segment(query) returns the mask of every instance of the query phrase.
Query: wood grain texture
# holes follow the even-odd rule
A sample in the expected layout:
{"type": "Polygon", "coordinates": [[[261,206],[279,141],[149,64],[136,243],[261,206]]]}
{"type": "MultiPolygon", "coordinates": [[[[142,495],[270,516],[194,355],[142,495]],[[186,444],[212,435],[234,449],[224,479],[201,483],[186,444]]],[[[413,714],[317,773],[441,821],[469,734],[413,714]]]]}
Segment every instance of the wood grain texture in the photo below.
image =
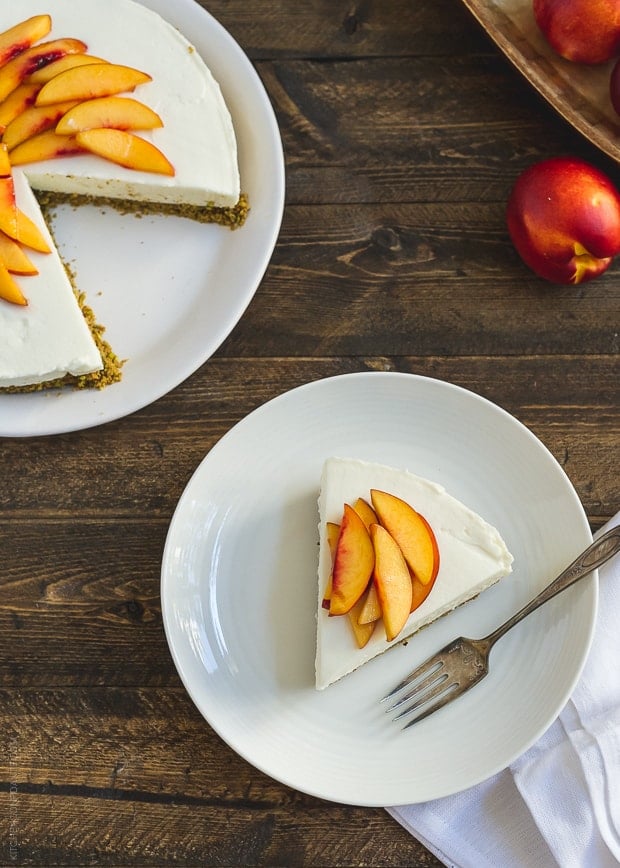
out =
{"type": "Polygon", "coordinates": [[[462,3],[451,0],[311,0],[303,5],[281,0],[202,0],[252,58],[277,114],[286,154],[287,200],[282,230],[267,273],[243,318],[215,355],[180,387],[140,412],[100,428],[53,437],[0,440],[0,800],[0,865],[187,866],[437,866],[441,864],[384,811],[331,804],[275,783],[235,754],[201,718],[179,680],[164,637],[159,592],[161,558],[171,515],[195,467],[224,434],[249,412],[289,389],[320,378],[357,371],[405,371],[453,382],[498,403],[534,432],[563,466],[596,529],[620,508],[617,467],[620,459],[620,298],[617,267],[583,287],[551,287],[535,278],[520,262],[508,239],[504,219],[505,199],[519,171],[538,159],[569,151],[590,160],[619,180],[618,168],[557,115],[505,59],[462,3]]]}

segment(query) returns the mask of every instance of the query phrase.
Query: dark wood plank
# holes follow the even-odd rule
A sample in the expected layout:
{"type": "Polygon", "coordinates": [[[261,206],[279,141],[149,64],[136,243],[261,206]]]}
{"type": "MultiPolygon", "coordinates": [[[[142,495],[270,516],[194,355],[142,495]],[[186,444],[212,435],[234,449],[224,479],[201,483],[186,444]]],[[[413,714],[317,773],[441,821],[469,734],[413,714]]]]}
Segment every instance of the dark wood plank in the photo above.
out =
{"type": "Polygon", "coordinates": [[[567,124],[561,121],[503,56],[455,55],[447,61],[441,57],[377,58],[349,62],[285,61],[258,63],[257,67],[276,112],[287,157],[287,200],[290,204],[314,202],[368,202],[505,201],[514,180],[527,165],[546,157],[569,152],[594,161],[618,180],[619,170],[567,124]]]}
{"type": "Polygon", "coordinates": [[[520,261],[509,239],[504,218],[504,206],[454,202],[409,205],[303,206],[288,207],[277,248],[261,288],[221,352],[225,355],[274,355],[277,347],[291,355],[337,354],[352,355],[380,354],[391,355],[473,354],[509,355],[551,353],[616,353],[620,306],[616,265],[593,283],[557,288],[538,279],[520,261]]]}
{"type": "Polygon", "coordinates": [[[451,55],[466,51],[492,50],[489,41],[463,6],[450,0],[436,0],[432,3],[412,3],[407,0],[364,0],[355,4],[339,0],[315,0],[302,4],[293,4],[284,0],[268,0],[259,6],[239,0],[199,0],[200,4],[218,19],[240,43],[251,58],[255,60],[265,57],[346,57],[351,58],[372,56],[451,55]]]}
{"type": "MultiPolygon", "coordinates": [[[[215,357],[176,391],[137,414],[106,427],[50,439],[33,439],[27,446],[27,462],[23,461],[24,440],[6,440],[0,451],[0,466],[3,478],[0,519],[5,525],[16,577],[62,570],[64,542],[54,550],[54,531],[49,528],[39,542],[22,540],[26,520],[57,518],[67,522],[66,534],[70,535],[78,514],[85,525],[92,521],[91,534],[102,533],[93,545],[107,555],[94,568],[94,588],[109,567],[107,532],[113,551],[115,523],[128,541],[124,563],[134,564],[126,574],[128,582],[144,568],[139,557],[150,551],[158,559],[163,545],[163,527],[194,469],[215,442],[251,410],[288,389],[322,377],[361,370],[398,370],[446,379],[489,398],[528,426],[564,465],[592,517],[609,517],[618,501],[617,463],[619,456],[620,399],[617,369],[613,355],[557,356],[544,354],[529,356],[398,357],[369,355],[348,359],[240,359],[215,357]],[[144,518],[155,519],[149,541],[141,548],[140,535],[144,518]],[[45,557],[45,546],[50,544],[57,557],[45,557]],[[20,460],[24,470],[18,474],[9,472],[20,460]],[[81,467],[96,467],[91,476],[80,473],[81,467]],[[171,427],[165,428],[169,418],[179,420],[171,427]]],[[[77,552],[84,548],[78,535],[74,540],[77,552]]],[[[88,563],[88,548],[84,549],[84,563],[88,563]]]]}

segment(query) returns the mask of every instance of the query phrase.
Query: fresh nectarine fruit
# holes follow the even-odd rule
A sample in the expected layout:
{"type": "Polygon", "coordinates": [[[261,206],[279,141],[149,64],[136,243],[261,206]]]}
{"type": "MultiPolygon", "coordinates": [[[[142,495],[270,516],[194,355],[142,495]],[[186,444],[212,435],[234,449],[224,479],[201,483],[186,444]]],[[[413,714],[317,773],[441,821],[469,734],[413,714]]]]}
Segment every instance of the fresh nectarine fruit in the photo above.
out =
{"type": "Polygon", "coordinates": [[[608,61],[620,52],[620,4],[615,0],[533,0],[533,11],[536,22],[551,47],[559,54],[568,60],[588,64],[598,64],[608,61]]]}
{"type": "Polygon", "coordinates": [[[599,169],[580,159],[571,157],[555,157],[532,165],[518,177],[509,196],[506,214],[509,233],[515,248],[525,263],[539,276],[556,283],[565,284],[585,282],[604,272],[620,250],[620,194],[612,181],[599,169]]]}

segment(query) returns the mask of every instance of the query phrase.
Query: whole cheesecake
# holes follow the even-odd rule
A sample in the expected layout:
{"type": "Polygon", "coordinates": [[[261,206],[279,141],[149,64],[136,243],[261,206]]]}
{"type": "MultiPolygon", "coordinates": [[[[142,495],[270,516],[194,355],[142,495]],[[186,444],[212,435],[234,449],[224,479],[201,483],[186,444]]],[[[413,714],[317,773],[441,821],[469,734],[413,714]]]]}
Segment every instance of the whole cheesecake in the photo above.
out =
{"type": "Polygon", "coordinates": [[[316,669],[316,689],[323,689],[418,631],[481,593],[512,571],[513,558],[498,530],[435,483],[405,470],[359,460],[331,457],[324,463],[319,498],[319,546],[316,669]],[[364,647],[357,646],[348,616],[331,616],[324,602],[333,566],[333,555],[328,538],[328,523],[338,524],[342,521],[344,503],[354,505],[358,498],[368,499],[372,490],[389,493],[409,505],[424,518],[435,539],[437,567],[427,596],[408,617],[397,637],[388,642],[384,625],[380,620],[364,647]]]}
{"type": "MultiPolygon", "coordinates": [[[[206,222],[215,222],[235,228],[244,221],[248,206],[240,192],[236,139],[231,118],[219,86],[201,56],[186,38],[159,15],[133,0],[5,0],[0,7],[0,34],[23,22],[49,16],[51,28],[32,48],[69,39],[84,42],[82,53],[92,60],[92,70],[104,63],[135,70],[143,74],[144,84],[115,93],[116,97],[136,100],[161,122],[153,128],[132,130],[132,135],[163,157],[164,170],[123,165],[94,150],[73,147],[50,155],[44,138],[52,129],[15,145],[6,124],[0,143],[6,138],[17,207],[37,226],[52,252],[26,251],[37,274],[11,274],[26,303],[13,304],[0,296],[0,388],[34,388],[78,378],[79,385],[104,385],[120,377],[118,361],[101,337],[101,333],[55,249],[39,204],[68,200],[77,205],[86,202],[101,202],[132,210],[172,214],[206,222]]],[[[0,69],[0,119],[14,82],[0,69]]],[[[20,85],[35,80],[38,73],[28,75],[20,85]]]]}

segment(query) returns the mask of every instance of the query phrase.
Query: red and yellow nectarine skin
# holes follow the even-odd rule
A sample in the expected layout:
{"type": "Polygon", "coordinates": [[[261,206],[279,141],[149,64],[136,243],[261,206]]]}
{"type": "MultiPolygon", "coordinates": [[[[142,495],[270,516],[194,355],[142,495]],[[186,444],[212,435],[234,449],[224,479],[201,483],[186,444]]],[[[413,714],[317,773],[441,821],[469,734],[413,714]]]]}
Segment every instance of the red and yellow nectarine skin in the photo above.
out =
{"type": "Polygon", "coordinates": [[[374,524],[369,528],[375,552],[374,583],[379,601],[387,640],[392,641],[400,633],[410,615],[412,596],[412,582],[410,572],[400,547],[392,536],[382,525],[374,524]]]}
{"type": "Polygon", "coordinates": [[[412,573],[422,584],[427,585],[434,581],[438,573],[440,561],[439,550],[434,533],[425,518],[406,502],[392,494],[375,489],[371,489],[371,501],[380,523],[390,534],[399,546],[412,573]]]}
{"type": "Polygon", "coordinates": [[[31,17],[0,33],[0,67],[3,66],[19,54],[47,35],[51,29],[51,18],[47,13],[31,17]]]}
{"type": "Polygon", "coordinates": [[[86,44],[79,40],[71,38],[63,38],[38,45],[32,46],[19,54],[6,64],[0,68],[0,100],[3,100],[32,73],[46,65],[68,54],[86,52],[86,44]]]}
{"type": "Polygon", "coordinates": [[[551,47],[564,58],[572,61],[589,64],[605,63],[620,52],[620,4],[615,0],[533,0],[533,11],[536,22],[551,47]]]}
{"type": "Polygon", "coordinates": [[[18,86],[7,98],[0,103],[0,132],[4,132],[6,127],[10,123],[29,107],[33,105],[41,86],[29,82],[18,86]]]}
{"type": "Polygon", "coordinates": [[[345,504],[336,550],[333,569],[332,589],[330,603],[330,615],[345,615],[361,597],[371,578],[375,560],[374,548],[367,528],[355,510],[350,505],[345,504]]]}
{"type": "Polygon", "coordinates": [[[579,159],[570,157],[557,157],[532,165],[519,176],[509,196],[506,213],[508,228],[513,243],[524,262],[540,277],[559,284],[581,283],[596,277],[608,268],[614,256],[620,252],[620,194],[611,180],[597,168],[579,159]]]}

